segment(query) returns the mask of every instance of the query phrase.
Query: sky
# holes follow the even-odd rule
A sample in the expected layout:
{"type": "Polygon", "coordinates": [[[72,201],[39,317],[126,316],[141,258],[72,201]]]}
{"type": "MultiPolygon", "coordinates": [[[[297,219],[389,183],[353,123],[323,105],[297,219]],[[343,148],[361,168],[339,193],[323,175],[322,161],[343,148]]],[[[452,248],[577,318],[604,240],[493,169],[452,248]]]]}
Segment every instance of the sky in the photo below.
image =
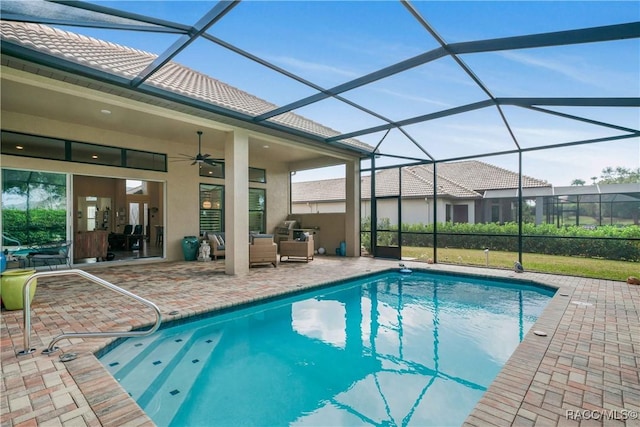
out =
{"type": "MultiPolygon", "coordinates": [[[[433,36],[398,1],[252,1],[241,2],[207,31],[213,35],[324,88],[330,88],[439,47],[433,36]]],[[[462,55],[461,59],[494,97],[640,97],[640,39],[462,55]]],[[[410,3],[446,43],[452,43],[575,29],[640,21],[640,2],[631,1],[415,1],[410,3]]],[[[393,121],[415,117],[487,99],[487,95],[451,57],[445,57],[346,92],[341,96],[393,121]]],[[[419,158],[447,159],[516,149],[515,143],[497,108],[491,107],[403,127],[403,131],[379,132],[357,138],[373,146],[380,144],[380,152],[419,158]]],[[[280,106],[317,92],[313,89],[205,40],[196,40],[173,60],[280,106]]],[[[589,183],[607,167],[640,168],[640,138],[634,138],[551,150],[531,151],[522,156],[523,173],[562,187],[579,178],[589,183]]],[[[519,145],[526,148],[621,135],[625,132],[516,107],[503,107],[502,113],[519,145]]],[[[293,111],[342,133],[384,124],[383,120],[331,97],[293,111]]],[[[208,1],[102,1],[101,5],[191,25],[216,4],[208,1]]],[[[69,27],[65,29],[160,54],[176,40],[175,35],[69,27]]],[[[553,110],[640,130],[640,108],[548,107],[553,110]]],[[[325,171],[297,172],[293,181],[338,177],[344,174],[343,166],[325,171]]],[[[517,154],[478,159],[517,172],[519,162],[517,154]]],[[[383,156],[377,165],[390,163],[383,156]]]]}

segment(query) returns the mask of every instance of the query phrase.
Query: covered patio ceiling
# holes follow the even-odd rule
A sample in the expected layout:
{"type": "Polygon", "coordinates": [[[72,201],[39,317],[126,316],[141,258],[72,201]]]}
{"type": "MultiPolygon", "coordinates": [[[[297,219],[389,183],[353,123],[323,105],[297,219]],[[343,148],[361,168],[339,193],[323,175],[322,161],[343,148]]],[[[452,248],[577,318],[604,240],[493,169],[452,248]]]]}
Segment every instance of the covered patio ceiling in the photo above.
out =
{"type": "Polygon", "coordinates": [[[419,161],[447,161],[625,140],[640,147],[640,3],[627,1],[517,2],[373,2],[148,1],[5,1],[1,3],[2,20],[39,23],[152,53],[156,57],[136,74],[127,78],[86,62],[75,62],[2,39],[2,54],[119,87],[126,90],[184,105],[185,109],[245,123],[253,128],[323,145],[354,151],[364,158],[374,151],[382,158],[376,164],[408,164],[419,161]],[[212,102],[208,103],[150,85],[149,80],[174,61],[273,103],[274,108],[254,114],[212,102]],[[291,112],[336,130],[334,136],[283,124],[277,118],[291,112]],[[352,145],[354,139],[367,145],[352,145]]]}

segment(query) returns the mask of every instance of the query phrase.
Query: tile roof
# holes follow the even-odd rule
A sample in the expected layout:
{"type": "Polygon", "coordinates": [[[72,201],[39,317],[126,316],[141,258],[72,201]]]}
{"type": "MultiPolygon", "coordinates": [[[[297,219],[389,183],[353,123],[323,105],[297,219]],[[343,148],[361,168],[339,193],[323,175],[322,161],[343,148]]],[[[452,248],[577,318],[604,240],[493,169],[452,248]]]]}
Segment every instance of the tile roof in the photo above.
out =
{"type": "MultiPolygon", "coordinates": [[[[481,191],[491,189],[497,189],[518,188],[518,174],[509,170],[483,162],[473,160],[467,161],[447,163],[439,163],[436,169],[439,175],[450,177],[457,183],[475,191],[481,191]]],[[[523,175],[523,188],[540,187],[550,187],[549,183],[543,180],[538,179],[523,175]]],[[[432,174],[431,166],[428,167],[432,174]]]]}
{"type": "MultiPolygon", "coordinates": [[[[518,174],[509,170],[478,161],[461,161],[461,162],[437,164],[437,171],[438,197],[444,197],[464,199],[482,198],[484,190],[495,189],[518,189],[518,174]]],[[[334,179],[292,183],[292,202],[339,201],[345,200],[345,187],[343,178],[334,179]]],[[[402,197],[433,197],[433,165],[419,165],[402,168],[402,197]]],[[[397,169],[385,169],[376,173],[376,195],[380,197],[397,195],[399,186],[399,174],[397,169]]],[[[551,185],[545,181],[523,175],[523,188],[551,187],[551,185]]],[[[363,176],[361,182],[362,199],[371,199],[371,176],[363,176]]]]}
{"type": "MultiPolygon", "coordinates": [[[[104,72],[130,80],[134,78],[157,58],[155,54],[39,24],[9,21],[0,21],[0,32],[3,42],[9,42],[104,72]]],[[[146,80],[145,84],[254,117],[277,108],[278,106],[204,74],[174,62],[169,62],[146,80]]],[[[287,112],[268,120],[274,123],[296,129],[326,138],[340,135],[338,131],[291,112],[287,112]]],[[[353,147],[370,152],[374,148],[354,138],[341,141],[347,148],[353,147]]]]}
{"type": "Polygon", "coordinates": [[[292,185],[292,200],[300,202],[331,201],[345,201],[345,181],[342,177],[336,179],[331,179],[294,183],[292,185]]]}

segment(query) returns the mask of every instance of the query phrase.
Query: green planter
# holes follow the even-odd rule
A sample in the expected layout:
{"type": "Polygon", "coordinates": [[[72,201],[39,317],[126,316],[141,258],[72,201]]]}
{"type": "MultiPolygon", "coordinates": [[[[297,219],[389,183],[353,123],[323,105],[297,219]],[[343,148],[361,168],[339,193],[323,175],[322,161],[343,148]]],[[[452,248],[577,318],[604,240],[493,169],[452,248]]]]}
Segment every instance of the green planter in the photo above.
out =
{"type": "Polygon", "coordinates": [[[199,243],[197,236],[185,236],[182,240],[182,245],[183,253],[185,261],[195,261],[197,258],[199,243]]]}
{"type": "MultiPolygon", "coordinates": [[[[23,297],[22,295],[24,286],[27,280],[32,274],[36,273],[36,271],[31,269],[17,269],[15,270],[7,270],[2,273],[1,277],[0,296],[4,305],[7,310],[19,310],[23,309],[23,297]]],[[[30,291],[30,301],[34,301],[33,300],[37,285],[37,279],[31,282],[30,291]]]]}

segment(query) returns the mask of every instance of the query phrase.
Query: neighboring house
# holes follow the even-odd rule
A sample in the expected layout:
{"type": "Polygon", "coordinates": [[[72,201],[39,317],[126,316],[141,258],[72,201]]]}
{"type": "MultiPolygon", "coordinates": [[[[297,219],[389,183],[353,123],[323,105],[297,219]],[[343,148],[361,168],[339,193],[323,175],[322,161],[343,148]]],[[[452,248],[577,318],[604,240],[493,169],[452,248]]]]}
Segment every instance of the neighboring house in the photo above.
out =
{"type": "MultiPolygon", "coordinates": [[[[438,222],[450,221],[461,223],[496,222],[516,221],[518,177],[517,173],[479,161],[462,161],[460,162],[437,164],[437,212],[438,222]]],[[[402,222],[406,224],[432,223],[434,214],[433,202],[434,198],[433,165],[403,167],[401,184],[398,169],[385,169],[376,174],[377,215],[379,219],[388,218],[394,225],[398,222],[398,199],[400,183],[402,189],[402,222]]],[[[345,211],[345,179],[329,179],[292,184],[292,213],[324,213],[345,211]]],[[[522,175],[523,194],[527,197],[551,195],[551,185],[546,181],[522,175]]],[[[363,217],[371,216],[371,176],[363,176],[361,180],[361,213],[363,217]]],[[[542,219],[541,202],[537,214],[537,223],[542,219]]]]}

